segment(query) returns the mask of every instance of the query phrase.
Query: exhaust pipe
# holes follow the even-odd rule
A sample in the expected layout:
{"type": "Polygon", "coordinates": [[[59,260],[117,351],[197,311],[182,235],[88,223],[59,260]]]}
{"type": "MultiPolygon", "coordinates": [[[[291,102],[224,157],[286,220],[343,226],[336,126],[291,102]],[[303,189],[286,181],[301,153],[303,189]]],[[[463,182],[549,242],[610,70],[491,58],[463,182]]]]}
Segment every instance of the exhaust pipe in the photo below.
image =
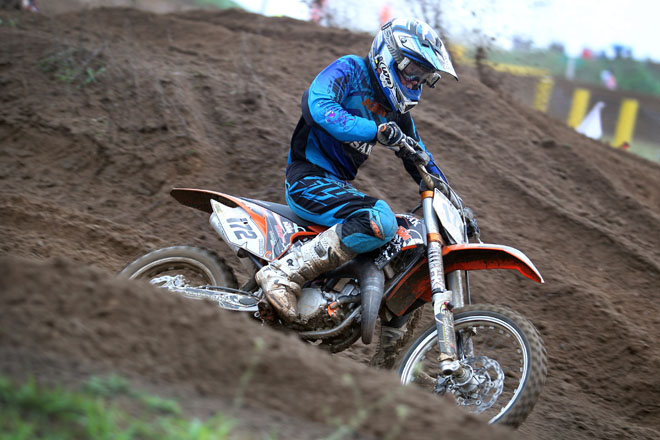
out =
{"type": "Polygon", "coordinates": [[[331,276],[348,277],[358,278],[361,297],[362,312],[361,329],[361,334],[362,340],[366,345],[371,343],[382,299],[384,287],[384,274],[382,270],[377,267],[372,258],[361,255],[356,258],[346,263],[334,271],[331,276]]]}

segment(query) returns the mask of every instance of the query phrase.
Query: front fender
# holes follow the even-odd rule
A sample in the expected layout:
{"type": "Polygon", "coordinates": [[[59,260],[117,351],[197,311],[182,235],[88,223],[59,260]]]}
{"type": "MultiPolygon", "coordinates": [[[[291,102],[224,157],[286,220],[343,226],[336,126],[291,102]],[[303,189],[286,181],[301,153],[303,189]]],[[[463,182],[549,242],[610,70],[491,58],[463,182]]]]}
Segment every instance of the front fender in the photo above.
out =
{"type": "Polygon", "coordinates": [[[528,278],[540,283],[544,283],[542,276],[528,257],[523,252],[511,247],[502,245],[478,243],[480,244],[461,244],[446,246],[443,249],[443,258],[445,273],[449,273],[456,270],[475,270],[498,269],[507,269],[516,270],[528,278]]]}
{"type": "MultiPolygon", "coordinates": [[[[520,251],[511,247],[493,244],[470,244],[447,245],[443,249],[443,261],[445,274],[458,270],[472,270],[505,269],[516,270],[526,277],[540,283],[544,282],[542,276],[528,257],[520,251]]],[[[427,259],[423,258],[394,286],[385,294],[385,304],[391,312],[398,316],[404,314],[416,301],[431,302],[430,282],[427,259]]]]}

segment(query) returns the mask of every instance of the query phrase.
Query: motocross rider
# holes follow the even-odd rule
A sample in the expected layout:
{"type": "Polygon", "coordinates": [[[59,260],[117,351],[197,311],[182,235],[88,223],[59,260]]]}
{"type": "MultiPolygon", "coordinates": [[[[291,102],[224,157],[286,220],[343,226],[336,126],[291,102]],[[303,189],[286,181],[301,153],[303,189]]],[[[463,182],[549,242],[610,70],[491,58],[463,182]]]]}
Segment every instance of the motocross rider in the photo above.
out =
{"type": "MultiPolygon", "coordinates": [[[[427,24],[418,20],[394,19],[385,24],[376,35],[367,58],[350,55],[341,57],[320,72],[302,98],[302,116],[293,134],[286,172],[286,199],[289,206],[299,217],[330,228],[261,269],[255,276],[267,299],[285,321],[291,322],[297,319],[297,300],[303,284],[363,253],[377,249],[392,240],[398,228],[395,216],[386,202],[359,192],[349,182],[355,178],[359,167],[368,158],[373,146],[378,142],[395,150],[404,136],[413,137],[428,154],[426,166],[429,171],[446,182],[445,177],[418,136],[410,111],[418,103],[424,85],[434,87],[442,71],[458,79],[446,48],[436,32],[427,24]]],[[[400,151],[396,153],[403,161],[405,168],[418,185],[422,179],[414,163],[420,156],[400,151]]]]}

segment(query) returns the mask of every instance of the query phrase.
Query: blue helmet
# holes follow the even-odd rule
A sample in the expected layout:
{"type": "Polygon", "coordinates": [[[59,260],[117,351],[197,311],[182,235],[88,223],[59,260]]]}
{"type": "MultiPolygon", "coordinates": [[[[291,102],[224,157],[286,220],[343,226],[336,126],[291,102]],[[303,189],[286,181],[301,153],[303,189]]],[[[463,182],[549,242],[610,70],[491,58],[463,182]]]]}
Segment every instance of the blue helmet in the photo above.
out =
{"type": "Polygon", "coordinates": [[[433,88],[440,77],[440,72],[448,73],[458,79],[447,50],[436,32],[427,24],[419,20],[411,19],[393,19],[385,24],[379,31],[374,39],[369,55],[369,61],[381,88],[385,95],[392,109],[404,113],[410,111],[418,102],[421,95],[423,83],[433,88]]]}

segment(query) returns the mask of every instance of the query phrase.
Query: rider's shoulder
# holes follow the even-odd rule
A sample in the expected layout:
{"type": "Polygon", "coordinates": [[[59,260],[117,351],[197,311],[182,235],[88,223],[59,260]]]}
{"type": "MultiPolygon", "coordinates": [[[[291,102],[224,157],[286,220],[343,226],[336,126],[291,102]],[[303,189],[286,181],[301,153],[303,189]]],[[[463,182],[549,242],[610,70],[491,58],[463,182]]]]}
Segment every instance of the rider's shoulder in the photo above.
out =
{"type": "Polygon", "coordinates": [[[367,67],[363,57],[361,57],[352,54],[348,54],[341,57],[336,60],[333,64],[339,64],[344,65],[350,68],[363,70],[367,67]]]}

